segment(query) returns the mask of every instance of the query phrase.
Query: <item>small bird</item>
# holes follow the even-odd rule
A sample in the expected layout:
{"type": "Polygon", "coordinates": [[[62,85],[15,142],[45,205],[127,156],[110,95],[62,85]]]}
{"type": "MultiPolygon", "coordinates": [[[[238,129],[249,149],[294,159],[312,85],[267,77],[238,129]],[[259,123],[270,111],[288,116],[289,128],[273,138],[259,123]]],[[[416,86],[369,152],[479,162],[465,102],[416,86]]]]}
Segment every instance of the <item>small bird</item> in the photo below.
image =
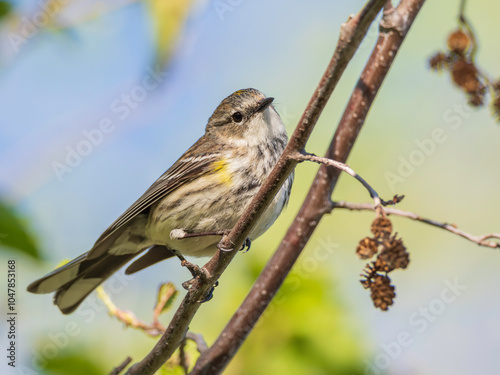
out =
{"type": "MultiPolygon", "coordinates": [[[[64,314],[72,313],[91,292],[114,273],[138,255],[144,253],[126,269],[125,274],[131,274],[170,257],[186,255],[198,257],[214,255],[221,237],[220,231],[231,230],[276,163],[287,143],[287,134],[281,118],[272,105],[274,99],[253,88],[238,90],[223,100],[209,119],[203,136],[193,145],[130,206],[97,240],[91,249],[68,263],[30,284],[27,288],[29,292],[41,294],[55,292],[54,302],[64,314]]],[[[259,237],[274,223],[288,201],[293,180],[293,173],[287,179],[249,235],[249,241],[259,237]]]]}

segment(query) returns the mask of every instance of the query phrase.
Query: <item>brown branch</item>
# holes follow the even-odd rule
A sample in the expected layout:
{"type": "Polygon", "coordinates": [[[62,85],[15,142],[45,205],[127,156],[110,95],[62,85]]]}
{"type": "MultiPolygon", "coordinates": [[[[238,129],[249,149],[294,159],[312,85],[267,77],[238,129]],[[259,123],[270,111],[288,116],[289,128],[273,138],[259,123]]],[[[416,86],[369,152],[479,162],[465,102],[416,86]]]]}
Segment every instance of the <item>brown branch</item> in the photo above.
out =
{"type": "MultiPolygon", "coordinates": [[[[224,236],[218,247],[225,250],[240,248],[254,225],[261,216],[282,185],[295,167],[298,162],[288,157],[291,153],[303,150],[314,127],[332,92],[371,24],[384,4],[386,0],[370,0],[358,14],[347,21],[342,27],[338,43],[332,58],[304,112],[282,155],[259,191],[235,226],[228,235],[224,236]]],[[[165,332],[153,349],[142,361],[133,365],[126,374],[131,375],[143,375],[154,374],[159,367],[169,358],[180,344],[186,333],[191,320],[197,311],[204,296],[226,268],[237,252],[218,251],[204,267],[208,276],[206,280],[195,280],[175,314],[165,332]]]]}
{"type": "MultiPolygon", "coordinates": [[[[493,238],[500,240],[500,233],[492,233],[479,236],[473,235],[458,229],[455,225],[424,218],[415,213],[392,208],[383,207],[382,210],[388,215],[394,215],[404,217],[434,226],[448,231],[462,237],[479,245],[492,248],[500,248],[500,242],[492,241],[487,240],[493,238]]],[[[375,205],[367,203],[354,203],[341,201],[339,202],[332,202],[332,208],[339,208],[353,210],[369,210],[373,211],[377,208],[375,205]]]]}
{"type": "Polygon", "coordinates": [[[117,375],[125,369],[128,364],[132,361],[132,359],[131,357],[127,357],[121,364],[113,369],[109,374],[110,375],[117,375]]]}
{"type": "MultiPolygon", "coordinates": [[[[280,245],[261,273],[245,300],[212,346],[198,360],[191,374],[220,374],[243,342],[279,288],[324,214],[331,210],[330,197],[339,177],[340,170],[322,165],[298,214],[280,245]]],[[[361,129],[369,109],[406,35],[425,0],[402,0],[396,9],[386,8],[378,41],[352,95],[326,155],[327,158],[345,162],[361,129]]]]}
{"type": "Polygon", "coordinates": [[[305,110],[280,159],[268,178],[243,215],[228,235],[224,237],[220,244],[221,248],[237,248],[241,246],[260,216],[274,197],[297,163],[290,155],[303,150],[310,135],[325,106],[348,63],[354,54],[371,24],[386,0],[370,0],[358,14],[350,19],[342,26],[337,46],[328,66],[305,110]]]}

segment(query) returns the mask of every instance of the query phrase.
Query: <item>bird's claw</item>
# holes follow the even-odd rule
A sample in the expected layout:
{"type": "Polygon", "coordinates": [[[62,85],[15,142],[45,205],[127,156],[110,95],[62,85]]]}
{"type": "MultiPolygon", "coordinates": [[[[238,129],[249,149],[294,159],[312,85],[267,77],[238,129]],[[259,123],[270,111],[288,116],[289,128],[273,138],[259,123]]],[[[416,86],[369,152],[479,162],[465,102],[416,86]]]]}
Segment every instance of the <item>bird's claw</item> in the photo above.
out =
{"type": "Polygon", "coordinates": [[[205,269],[197,265],[186,260],[179,252],[175,251],[174,250],[174,254],[181,260],[181,265],[189,270],[194,279],[198,278],[202,280],[202,281],[206,281],[209,277],[209,275],[205,269]]]}
{"type": "MultiPolygon", "coordinates": [[[[251,244],[251,240],[248,238],[246,238],[239,251],[247,252],[250,250],[251,244]]],[[[234,248],[232,247],[223,247],[220,243],[216,245],[220,251],[226,252],[230,252],[234,250],[234,248]]]]}
{"type": "Polygon", "coordinates": [[[213,298],[213,294],[215,287],[216,287],[220,284],[219,283],[217,280],[212,287],[204,296],[202,300],[198,301],[200,303],[204,303],[209,301],[213,298]]]}
{"type": "Polygon", "coordinates": [[[245,253],[249,251],[251,247],[251,240],[247,237],[242,245],[243,246],[239,249],[244,253],[245,253]]]}
{"type": "MultiPolygon", "coordinates": [[[[202,303],[204,303],[210,301],[213,297],[213,293],[215,288],[220,284],[217,280],[208,292],[204,295],[202,299],[197,302],[202,303]]],[[[189,291],[196,280],[196,278],[193,278],[193,279],[186,281],[181,284],[184,289],[189,291]]]]}

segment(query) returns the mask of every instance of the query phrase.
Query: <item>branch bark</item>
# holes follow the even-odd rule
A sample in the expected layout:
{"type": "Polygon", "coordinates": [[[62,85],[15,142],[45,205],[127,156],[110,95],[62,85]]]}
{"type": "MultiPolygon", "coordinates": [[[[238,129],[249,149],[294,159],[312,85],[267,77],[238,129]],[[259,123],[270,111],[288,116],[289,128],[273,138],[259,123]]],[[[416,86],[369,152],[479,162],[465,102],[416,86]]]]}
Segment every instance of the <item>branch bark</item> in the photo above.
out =
{"type": "MultiPolygon", "coordinates": [[[[286,179],[298,163],[288,156],[297,151],[302,151],[321,113],[347,65],[357,49],[372,22],[383,6],[386,0],[369,0],[362,10],[343,25],[340,34],[339,40],[332,58],[318,86],[308,104],[280,159],[259,191],[245,211],[243,215],[228,235],[224,237],[219,245],[220,249],[236,249],[240,248],[255,224],[286,179]]],[[[218,251],[203,268],[208,275],[207,280],[198,280],[194,282],[175,314],[165,332],[150,353],[141,361],[135,364],[127,371],[126,375],[147,375],[154,374],[160,367],[173,353],[182,341],[187,331],[189,324],[197,311],[204,296],[226,268],[235,255],[237,251],[218,251]]]]}
{"type": "MultiPolygon", "coordinates": [[[[490,233],[477,236],[461,230],[453,224],[449,224],[447,223],[425,218],[415,213],[393,208],[383,207],[382,210],[388,215],[394,215],[404,217],[446,230],[464,238],[481,246],[493,248],[500,248],[500,233],[490,233]],[[490,240],[490,239],[495,239],[498,241],[490,240]]],[[[342,201],[338,202],[332,202],[332,208],[339,208],[353,210],[366,210],[375,211],[379,207],[368,203],[354,203],[342,201]]]]}
{"type": "MultiPolygon", "coordinates": [[[[241,345],[279,288],[323,216],[332,210],[330,198],[341,171],[333,167],[322,165],[299,212],[280,245],[258,278],[245,300],[212,346],[201,355],[190,375],[209,374],[218,374],[222,372],[241,345]]],[[[345,162],[361,129],[370,107],[403,41],[425,0],[402,0],[395,10],[389,1],[386,5],[377,43],[367,64],[354,90],[325,157],[339,161],[345,162]]]]}
{"type": "Polygon", "coordinates": [[[132,358],[131,357],[127,357],[123,362],[112,370],[109,375],[116,375],[120,374],[132,360],[132,358]]]}

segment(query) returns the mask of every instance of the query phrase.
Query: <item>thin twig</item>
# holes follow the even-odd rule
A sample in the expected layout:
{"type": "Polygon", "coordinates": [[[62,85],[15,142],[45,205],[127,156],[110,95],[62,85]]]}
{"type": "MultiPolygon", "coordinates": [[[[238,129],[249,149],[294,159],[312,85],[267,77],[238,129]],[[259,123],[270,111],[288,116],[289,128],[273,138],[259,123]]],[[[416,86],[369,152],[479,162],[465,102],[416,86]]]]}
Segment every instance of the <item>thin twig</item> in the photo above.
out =
{"type": "Polygon", "coordinates": [[[403,196],[396,196],[392,200],[388,201],[381,199],[379,195],[375,189],[370,185],[358,174],[349,166],[347,164],[331,159],[323,157],[319,157],[313,154],[303,152],[301,153],[298,152],[290,156],[295,159],[299,161],[312,161],[317,163],[322,164],[336,168],[345,172],[356,179],[367,189],[370,194],[370,197],[373,198],[375,207],[377,207],[378,212],[381,206],[393,205],[400,202],[403,196]]]}
{"type": "MultiPolygon", "coordinates": [[[[108,310],[109,315],[113,316],[127,326],[139,329],[143,331],[147,334],[153,337],[157,337],[165,332],[165,328],[159,321],[159,316],[162,312],[162,308],[167,304],[168,300],[172,298],[176,292],[175,288],[169,288],[166,293],[162,293],[161,298],[158,302],[153,312],[153,323],[151,324],[146,323],[138,319],[133,313],[119,309],[111,299],[102,286],[97,288],[98,298],[104,303],[108,310]]],[[[207,350],[208,346],[202,335],[189,331],[188,330],[183,341],[190,340],[196,343],[197,350],[200,354],[207,350]]]]}
{"type": "Polygon", "coordinates": [[[179,347],[179,359],[180,365],[183,369],[185,374],[188,375],[189,366],[188,366],[185,349],[186,343],[186,337],[181,343],[179,347]]]}
{"type": "Polygon", "coordinates": [[[466,0],[461,0],[459,10],[459,17],[463,17],[463,16],[465,12],[465,10],[466,0]]]}
{"type": "Polygon", "coordinates": [[[467,18],[466,19],[465,12],[466,0],[461,0],[458,19],[459,24],[466,28],[467,31],[471,40],[471,51],[470,55],[471,57],[471,61],[474,62],[474,59],[478,48],[477,41],[475,34],[471,25],[467,18]]]}
{"type": "Polygon", "coordinates": [[[156,319],[152,324],[145,323],[145,322],[137,318],[134,313],[127,311],[119,309],[114,303],[109,296],[101,286],[96,289],[99,299],[104,303],[108,310],[108,314],[114,317],[118,320],[122,322],[125,326],[129,326],[143,331],[147,334],[153,337],[156,337],[160,335],[165,331],[165,327],[156,319]]]}
{"type": "MultiPolygon", "coordinates": [[[[322,165],[298,214],[280,245],[259,276],[248,295],[215,342],[198,360],[190,375],[209,374],[220,374],[229,362],[255,325],[257,321],[276,293],[323,216],[331,210],[330,198],[339,176],[340,170],[322,165]]],[[[392,17],[393,24],[388,20],[381,31],[376,45],[352,95],[326,155],[327,158],[345,162],[360,131],[370,107],[406,35],[425,0],[402,0],[396,10],[400,17],[392,17]]],[[[376,13],[370,15],[370,22],[381,9],[385,2],[369,2],[363,11],[376,13]]],[[[358,25],[360,14],[349,21],[358,20],[344,28],[349,29],[358,25]]],[[[304,147],[295,149],[295,151],[302,151],[304,147]]]]}
{"type": "MultiPolygon", "coordinates": [[[[424,223],[443,229],[462,237],[479,245],[492,248],[500,248],[500,242],[492,241],[487,240],[493,238],[500,240],[500,233],[493,233],[477,236],[458,229],[455,225],[430,219],[425,218],[415,213],[387,207],[383,207],[382,210],[388,215],[394,215],[404,217],[424,223]]],[[[332,208],[339,208],[353,210],[368,210],[375,211],[375,205],[368,203],[354,203],[342,201],[337,202],[332,202],[332,208]]]]}
{"type": "Polygon", "coordinates": [[[201,334],[197,334],[190,331],[188,331],[186,335],[186,339],[193,341],[196,343],[198,352],[201,354],[207,350],[208,346],[206,342],[201,334]]]}
{"type": "MultiPolygon", "coordinates": [[[[218,248],[227,249],[239,249],[245,241],[253,227],[261,217],[272,200],[295,167],[298,162],[288,157],[293,152],[303,150],[316,123],[347,65],[358,48],[369,27],[384,4],[386,0],[370,0],[360,12],[349,20],[343,25],[336,49],[324,73],[282,155],[266,180],[241,217],[228,235],[223,237],[218,248]]],[[[195,280],[175,314],[165,332],[150,353],[141,361],[135,364],[128,370],[127,375],[153,375],[167,359],[172,355],[183,339],[188,329],[189,324],[200,306],[200,302],[227,267],[237,252],[233,251],[228,252],[218,251],[204,267],[210,277],[206,280],[195,280]]],[[[241,342],[236,345],[232,353],[236,351],[241,342]]]]}
{"type": "Polygon", "coordinates": [[[110,375],[117,375],[124,370],[127,366],[132,360],[133,359],[129,356],[118,366],[113,369],[109,374],[110,375]]]}

